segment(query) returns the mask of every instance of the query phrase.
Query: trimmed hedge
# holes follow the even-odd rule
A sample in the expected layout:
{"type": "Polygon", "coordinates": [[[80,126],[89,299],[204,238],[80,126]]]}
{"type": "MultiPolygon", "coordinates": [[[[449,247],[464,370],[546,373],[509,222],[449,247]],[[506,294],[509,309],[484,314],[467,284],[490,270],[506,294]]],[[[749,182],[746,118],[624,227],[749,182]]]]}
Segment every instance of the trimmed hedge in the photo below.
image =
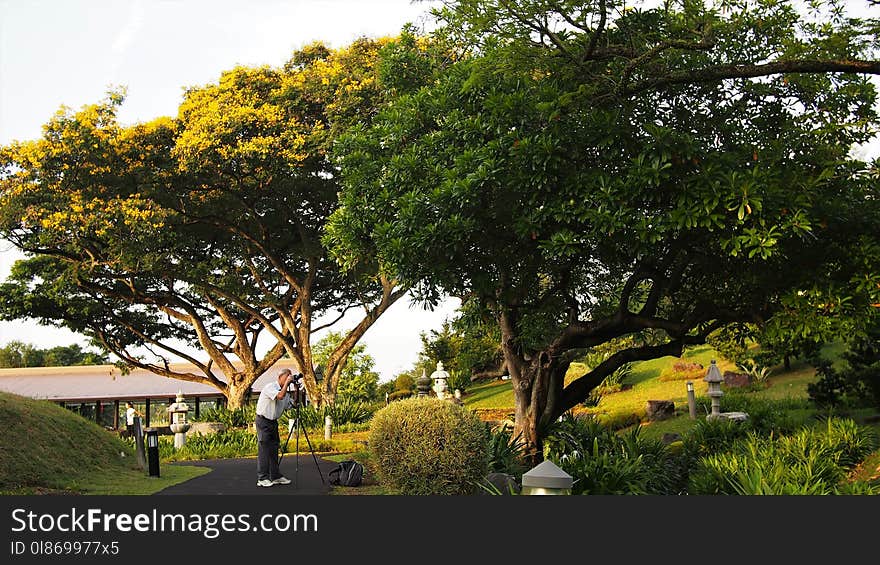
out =
{"type": "Polygon", "coordinates": [[[489,459],[489,428],[474,412],[450,402],[429,397],[416,397],[395,402],[376,412],[371,422],[369,444],[377,476],[381,484],[407,495],[450,495],[475,493],[480,482],[487,475],[489,459]]]}

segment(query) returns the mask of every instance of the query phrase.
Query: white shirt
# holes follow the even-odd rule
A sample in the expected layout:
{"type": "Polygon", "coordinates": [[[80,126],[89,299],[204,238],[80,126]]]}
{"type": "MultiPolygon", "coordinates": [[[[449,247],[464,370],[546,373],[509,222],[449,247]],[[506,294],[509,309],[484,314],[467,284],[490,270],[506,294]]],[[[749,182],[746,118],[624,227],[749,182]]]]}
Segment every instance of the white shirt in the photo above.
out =
{"type": "Polygon", "coordinates": [[[281,387],[276,380],[268,383],[262,390],[258,399],[256,410],[256,414],[271,420],[276,420],[282,415],[283,411],[293,404],[292,399],[289,394],[285,393],[281,400],[277,400],[277,394],[281,391],[281,387]]]}
{"type": "Polygon", "coordinates": [[[127,425],[134,425],[134,419],[136,411],[133,407],[128,407],[125,412],[126,416],[126,421],[127,425]]]}

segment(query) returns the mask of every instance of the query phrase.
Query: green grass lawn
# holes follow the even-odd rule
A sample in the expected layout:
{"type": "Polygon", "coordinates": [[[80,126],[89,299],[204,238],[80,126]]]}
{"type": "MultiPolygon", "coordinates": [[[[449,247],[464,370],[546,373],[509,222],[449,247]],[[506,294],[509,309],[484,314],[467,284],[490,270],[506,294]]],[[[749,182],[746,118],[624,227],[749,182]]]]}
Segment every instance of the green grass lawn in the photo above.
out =
{"type": "Polygon", "coordinates": [[[162,468],[159,478],[150,477],[137,466],[135,454],[130,446],[115,434],[53,403],[0,392],[0,494],[33,494],[56,493],[85,494],[151,494],[164,488],[205,473],[209,469],[187,466],[162,468]]]}
{"type": "MultiPolygon", "coordinates": [[[[642,422],[644,434],[658,437],[667,432],[683,434],[693,426],[696,420],[691,420],[688,413],[686,380],[661,381],[658,377],[679,358],[673,357],[665,357],[634,364],[632,373],[624,380],[625,390],[604,395],[596,407],[581,407],[577,410],[594,414],[603,422],[621,427],[644,420],[647,400],[672,400],[676,409],[676,418],[657,422],[642,422]]],[[[757,399],[776,400],[808,399],[807,385],[816,379],[814,368],[801,361],[795,361],[787,372],[780,366],[774,367],[768,379],[768,387],[748,393],[757,399]]],[[[514,399],[510,381],[496,381],[475,385],[468,389],[463,399],[467,407],[477,410],[514,410],[514,399]]],[[[722,357],[708,345],[687,349],[681,358],[687,361],[699,363],[708,368],[711,360],[715,359],[721,371],[736,370],[735,365],[722,357]]],[[[844,346],[840,342],[823,346],[822,355],[840,366],[844,346]]],[[[586,366],[573,362],[566,377],[566,383],[584,374],[586,366]]],[[[692,380],[697,399],[705,396],[708,384],[699,378],[692,380]]],[[[698,412],[697,419],[706,415],[698,412]]],[[[722,396],[722,411],[725,404],[722,396]]]]}
{"type": "MultiPolygon", "coordinates": [[[[657,379],[664,370],[678,359],[674,357],[664,357],[657,359],[636,363],[632,372],[623,383],[630,387],[626,390],[604,396],[598,406],[589,410],[602,420],[617,421],[644,415],[646,400],[674,400],[677,409],[687,410],[687,393],[685,381],[661,381],[657,379]]],[[[463,399],[466,406],[474,410],[507,409],[512,412],[514,408],[514,397],[510,381],[493,381],[470,387],[463,399]]],[[[707,368],[712,358],[716,359],[721,371],[735,368],[733,364],[723,359],[709,346],[701,346],[686,351],[683,357],[686,361],[701,363],[707,368]]],[[[586,372],[586,366],[573,362],[565,378],[567,382],[579,377],[586,372]]],[[[696,380],[694,386],[696,395],[705,394],[707,384],[701,380],[696,380]]]]}

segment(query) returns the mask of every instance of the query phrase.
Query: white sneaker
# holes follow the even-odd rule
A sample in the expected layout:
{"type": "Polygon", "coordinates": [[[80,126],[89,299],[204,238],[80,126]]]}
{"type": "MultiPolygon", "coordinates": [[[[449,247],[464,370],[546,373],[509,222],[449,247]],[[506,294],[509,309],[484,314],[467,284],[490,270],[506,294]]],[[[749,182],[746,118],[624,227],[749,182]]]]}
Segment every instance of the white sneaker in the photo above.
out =
{"type": "Polygon", "coordinates": [[[292,481],[287,478],[283,476],[280,477],[275,479],[271,481],[273,484],[281,484],[283,485],[290,484],[292,481]]]}
{"type": "Polygon", "coordinates": [[[270,487],[274,485],[276,483],[268,479],[257,480],[257,486],[262,487],[270,487]]]}

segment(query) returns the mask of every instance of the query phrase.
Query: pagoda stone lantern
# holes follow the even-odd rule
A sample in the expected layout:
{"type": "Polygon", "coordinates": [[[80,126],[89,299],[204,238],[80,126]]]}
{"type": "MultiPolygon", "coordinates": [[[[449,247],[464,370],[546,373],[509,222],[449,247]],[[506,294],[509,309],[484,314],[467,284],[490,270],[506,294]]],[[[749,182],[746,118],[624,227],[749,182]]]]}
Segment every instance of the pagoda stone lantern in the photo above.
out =
{"type": "Polygon", "coordinates": [[[425,397],[429,395],[431,388],[431,379],[426,374],[425,370],[423,368],[422,374],[416,381],[417,397],[425,397]]]}
{"type": "Polygon", "coordinates": [[[186,421],[186,415],[189,409],[188,405],[184,401],[184,397],[181,391],[179,390],[176,397],[176,402],[172,403],[168,408],[170,423],[170,428],[174,435],[174,445],[175,449],[179,449],[184,446],[186,433],[192,425],[186,421]]]}
{"type": "Polygon", "coordinates": [[[708,390],[707,394],[711,399],[711,412],[706,418],[712,420],[724,417],[721,413],[720,406],[720,400],[724,393],[721,389],[721,384],[724,380],[722,374],[718,368],[715,360],[713,359],[708,370],[706,375],[703,380],[708,383],[708,390]]]}
{"type": "Polygon", "coordinates": [[[436,369],[432,374],[430,378],[434,381],[433,389],[435,392],[438,399],[446,399],[448,391],[448,387],[447,380],[450,376],[448,372],[444,370],[442,361],[438,361],[436,369]]]}

